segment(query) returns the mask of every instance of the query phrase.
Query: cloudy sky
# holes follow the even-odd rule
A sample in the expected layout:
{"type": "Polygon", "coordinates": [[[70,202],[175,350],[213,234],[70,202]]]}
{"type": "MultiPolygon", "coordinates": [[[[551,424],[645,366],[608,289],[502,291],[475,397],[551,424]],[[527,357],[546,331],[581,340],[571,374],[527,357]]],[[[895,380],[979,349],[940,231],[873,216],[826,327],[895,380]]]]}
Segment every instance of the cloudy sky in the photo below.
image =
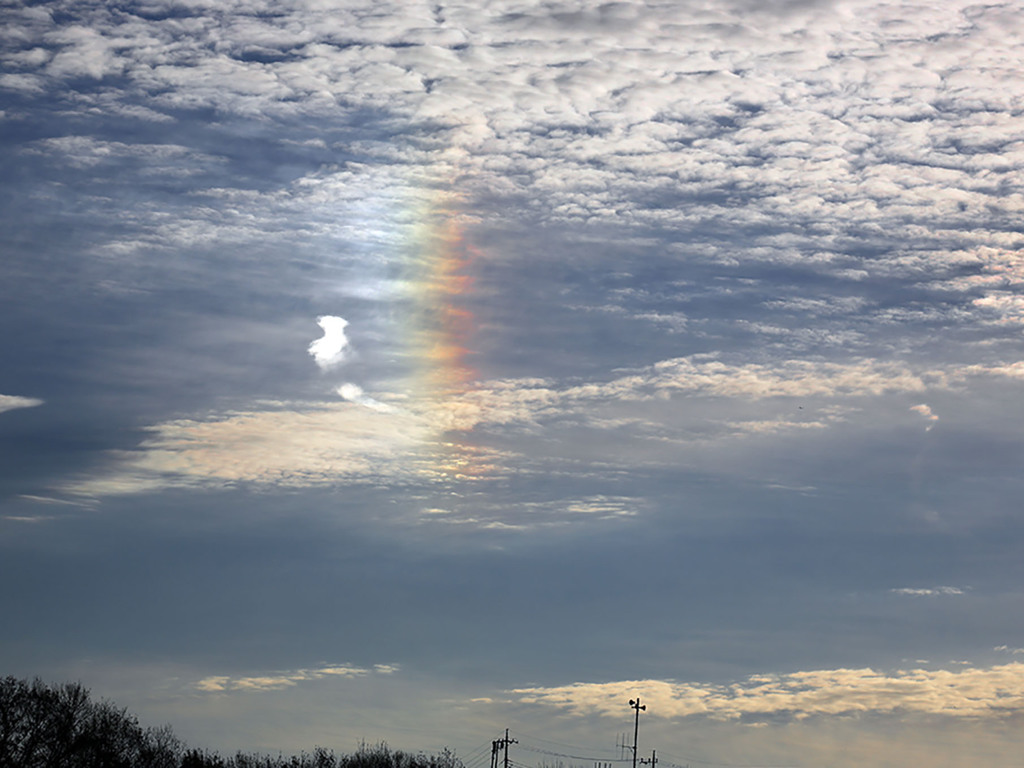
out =
{"type": "Polygon", "coordinates": [[[1024,231],[1024,6],[1020,2],[837,0],[124,0],[3,0],[2,8],[0,346],[0,674],[78,681],[201,747],[288,752],[319,744],[350,752],[362,740],[429,752],[449,744],[474,768],[509,727],[516,764],[614,762],[634,724],[629,698],[642,697],[639,754],[672,766],[1021,766],[1024,716],[1024,231]]]}

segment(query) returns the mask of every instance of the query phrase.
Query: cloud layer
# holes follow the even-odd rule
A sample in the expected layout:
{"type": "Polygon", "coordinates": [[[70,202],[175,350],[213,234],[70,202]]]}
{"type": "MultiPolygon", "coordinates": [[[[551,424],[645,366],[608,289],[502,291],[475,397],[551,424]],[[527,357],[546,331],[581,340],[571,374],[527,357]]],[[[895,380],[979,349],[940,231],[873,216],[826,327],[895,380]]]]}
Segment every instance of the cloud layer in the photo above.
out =
{"type": "Polygon", "coordinates": [[[700,716],[718,720],[760,721],[802,719],[811,717],[901,713],[936,715],[960,718],[1006,717],[1024,712],[1024,664],[1014,663],[986,668],[971,668],[958,671],[918,669],[886,673],[868,669],[817,670],[780,675],[760,675],[732,685],[708,685],[662,681],[628,681],[598,684],[579,683],[556,688],[524,688],[511,691],[521,702],[565,709],[576,715],[594,714],[621,719],[622,701],[639,695],[647,706],[646,716],[673,719],[700,716]]]}
{"type": "MultiPolygon", "coordinates": [[[[478,382],[468,391],[442,394],[393,392],[369,396],[357,384],[345,383],[336,390],[345,403],[316,403],[297,409],[294,404],[278,403],[271,409],[226,413],[203,419],[181,419],[149,427],[150,437],[135,451],[111,454],[108,472],[64,487],[73,493],[97,496],[173,486],[212,487],[251,483],[290,487],[314,486],[349,481],[428,483],[437,479],[442,455],[460,441],[516,436],[517,442],[533,443],[539,435],[553,441],[584,427],[595,437],[591,452],[603,444],[607,453],[588,460],[623,466],[655,465],[658,445],[727,445],[746,436],[783,434],[806,439],[848,423],[869,402],[885,397],[947,391],[961,387],[968,378],[1003,378],[1003,369],[929,369],[916,371],[905,365],[866,359],[841,364],[802,360],[736,364],[703,355],[665,360],[604,381],[563,385],[541,379],[515,379],[478,382]],[[617,447],[624,438],[651,446],[635,464],[617,447]]],[[[505,477],[528,461],[521,451],[492,451],[484,476],[505,477]]],[[[908,409],[929,416],[920,405],[908,409]]],[[[661,460],[678,462],[678,453],[661,460]]],[[[466,455],[478,450],[465,446],[466,455]]]]}
{"type": "Polygon", "coordinates": [[[373,674],[393,674],[398,668],[392,665],[376,665],[371,668],[364,668],[347,665],[324,665],[315,668],[271,673],[263,675],[234,677],[225,675],[212,675],[199,680],[194,686],[196,690],[206,693],[247,692],[258,692],[292,687],[304,682],[329,678],[340,678],[344,679],[367,676],[373,674]]]}

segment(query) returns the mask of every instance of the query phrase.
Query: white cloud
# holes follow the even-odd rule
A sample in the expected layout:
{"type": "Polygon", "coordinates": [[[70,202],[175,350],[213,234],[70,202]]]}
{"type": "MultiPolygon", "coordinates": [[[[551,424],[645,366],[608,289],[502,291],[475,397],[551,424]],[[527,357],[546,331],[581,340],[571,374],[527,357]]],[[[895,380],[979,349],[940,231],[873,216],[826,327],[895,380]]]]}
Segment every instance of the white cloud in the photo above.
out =
{"type": "Polygon", "coordinates": [[[394,410],[392,406],[381,402],[365,394],[361,387],[351,382],[343,384],[336,389],[337,393],[345,400],[359,404],[371,409],[383,412],[390,412],[394,410]]]}
{"type": "MultiPolygon", "coordinates": [[[[995,162],[1008,164],[1002,145],[1012,140],[1012,97],[999,78],[1017,45],[1011,26],[993,22],[1005,12],[961,1],[909,9],[873,2],[841,3],[828,15],[808,8],[766,21],[733,4],[699,9],[676,3],[555,10],[545,5],[449,3],[442,20],[401,3],[380,3],[373,14],[360,7],[322,8],[303,3],[282,3],[270,18],[242,4],[208,17],[148,22],[96,14],[86,22],[53,33],[37,20],[23,24],[22,35],[63,45],[45,71],[51,76],[98,75],[125,67],[149,102],[271,115],[301,111],[338,115],[340,103],[382,108],[412,123],[430,120],[443,138],[439,149],[417,152],[420,166],[439,162],[456,147],[481,188],[550,193],[552,217],[686,218],[683,208],[653,210],[635,206],[635,191],[714,190],[738,181],[763,193],[732,210],[696,205],[699,217],[715,210],[732,219],[781,211],[823,215],[822,224],[878,218],[897,224],[903,211],[951,202],[979,211],[999,200],[984,191],[988,182],[968,172],[995,162]],[[970,141],[972,153],[939,152],[948,136],[970,141]],[[596,184],[607,196],[600,201],[574,194],[596,184]],[[268,61],[244,61],[247,50],[271,54],[268,61]],[[927,177],[938,165],[952,166],[944,179],[927,177]],[[989,108],[969,108],[966,92],[989,108]],[[958,112],[933,106],[968,104],[958,112]],[[489,173],[501,161],[505,173],[489,173]],[[535,162],[555,155],[558,163],[535,162]]],[[[380,143],[377,150],[394,152],[394,142],[380,143]]]]}
{"type": "Polygon", "coordinates": [[[326,370],[339,364],[344,360],[345,352],[349,345],[349,341],[345,333],[345,328],[349,325],[348,321],[340,317],[328,315],[323,315],[316,320],[324,333],[323,337],[312,342],[309,346],[308,350],[322,370],[326,370]]]}
{"type": "Polygon", "coordinates": [[[43,93],[47,84],[45,79],[35,75],[29,74],[6,73],[0,76],[0,88],[4,88],[9,90],[30,93],[43,93]]]}
{"type": "Polygon", "coordinates": [[[868,669],[838,669],[752,676],[743,681],[730,684],[706,684],[656,680],[644,680],[515,689],[511,691],[518,701],[565,710],[578,717],[591,714],[622,719],[622,702],[638,694],[647,705],[646,716],[671,719],[706,717],[715,720],[757,721],[869,714],[923,714],[962,718],[999,718],[1024,713],[1024,664],[1013,663],[989,667],[954,670],[900,670],[886,673],[868,669]]]}
{"type": "Polygon", "coordinates": [[[939,586],[932,588],[912,588],[908,587],[891,589],[890,592],[900,595],[917,597],[926,596],[946,596],[961,595],[965,594],[965,589],[951,586],[939,586]]]}
{"type": "Polygon", "coordinates": [[[87,76],[96,79],[101,79],[106,75],[120,73],[128,63],[117,54],[117,49],[125,46],[127,41],[111,40],[92,27],[72,25],[60,28],[46,35],[47,42],[56,43],[62,46],[46,66],[47,73],[59,77],[67,76],[74,77],[87,76]]]}
{"type": "MultiPolygon", "coordinates": [[[[182,176],[191,174],[223,162],[222,159],[175,144],[130,143],[97,139],[90,136],[68,135],[46,139],[41,139],[31,143],[28,152],[54,157],[61,163],[65,163],[77,168],[88,169],[104,163],[128,159],[138,161],[141,173],[182,176]]],[[[143,110],[142,116],[148,117],[148,111],[143,110]]],[[[139,114],[139,110],[132,109],[132,114],[139,114]]]]}
{"type": "Polygon", "coordinates": [[[109,473],[70,483],[65,490],[78,495],[91,496],[139,492],[166,486],[202,487],[255,483],[289,487],[322,485],[342,480],[386,475],[395,481],[414,478],[428,470],[422,447],[431,445],[429,427],[411,414],[386,413],[343,403],[298,411],[290,409],[238,412],[207,420],[177,420],[156,425],[138,450],[113,454],[109,473]]]}
{"type": "Polygon", "coordinates": [[[542,501],[517,500],[513,502],[497,500],[485,492],[474,494],[463,493],[454,498],[445,499],[449,506],[444,508],[426,507],[419,510],[421,525],[463,526],[480,530],[530,532],[541,532],[550,537],[561,531],[573,531],[580,526],[613,525],[621,524],[635,517],[646,509],[647,503],[644,499],[628,497],[595,496],[579,498],[561,498],[542,501]]]}
{"type": "Polygon", "coordinates": [[[1015,362],[988,366],[980,365],[967,366],[963,369],[962,373],[966,375],[976,375],[999,376],[1014,379],[1024,380],[1024,361],[1017,361],[1015,362]]]}
{"type": "Polygon", "coordinates": [[[28,494],[20,494],[18,498],[41,504],[51,505],[72,506],[81,507],[90,505],[79,500],[62,499],[58,498],[28,494]]]}
{"type": "MultiPolygon", "coordinates": [[[[910,407],[910,410],[920,414],[930,422],[935,422],[939,420],[939,418],[931,409],[927,404],[918,404],[910,407]]],[[[929,431],[933,425],[931,424],[928,427],[929,431]]]]}
{"type": "MultiPolygon", "coordinates": [[[[67,485],[63,490],[86,496],[142,492],[168,485],[192,487],[256,483],[291,487],[314,486],[360,478],[388,479],[393,482],[422,482],[431,479],[498,477],[523,458],[520,454],[463,444],[457,433],[516,431],[526,434],[557,434],[562,426],[583,425],[615,436],[615,442],[597,441],[588,447],[588,461],[623,461],[621,439],[649,440],[654,445],[733,440],[746,435],[786,433],[812,435],[850,419],[851,410],[842,401],[946,389],[969,375],[1002,375],[1002,368],[914,370],[905,365],[867,359],[838,363],[787,359],[777,363],[728,363],[707,354],[666,360],[608,380],[562,386],[544,379],[527,378],[484,381],[469,389],[446,393],[429,391],[389,392],[371,398],[356,383],[344,383],[336,390],[346,403],[310,405],[270,404],[266,409],[234,412],[203,419],[183,419],[156,424],[138,450],[112,454],[109,471],[67,485]],[[742,420],[735,409],[708,410],[708,403],[754,404],[774,399],[790,401],[781,412],[742,420]],[[814,403],[806,418],[792,401],[814,403]]],[[[310,349],[325,361],[335,361],[344,350],[342,318],[325,322],[325,348],[310,349]]],[[[636,461],[656,463],[658,454],[643,454],[636,461]]]]}
{"type": "Polygon", "coordinates": [[[349,679],[377,674],[386,675],[394,674],[400,668],[396,665],[380,664],[365,668],[343,664],[341,665],[325,665],[313,668],[236,677],[225,675],[213,675],[202,678],[193,685],[196,690],[206,693],[247,692],[260,692],[293,687],[305,682],[330,678],[349,679]]]}
{"type": "MultiPolygon", "coordinates": [[[[400,2],[335,6],[283,1],[267,16],[250,3],[227,4],[187,18],[150,19],[82,9],[75,24],[55,29],[49,15],[25,8],[11,14],[20,48],[11,88],[65,87],[64,79],[124,71],[124,87],[76,93],[73,109],[167,120],[161,110],[202,108],[268,120],[299,115],[346,126],[352,114],[377,113],[387,125],[386,141],[367,134],[344,144],[360,161],[321,170],[277,193],[254,194],[246,207],[196,208],[159,222],[129,211],[144,231],[132,237],[137,246],[293,237],[297,229],[350,241],[408,235],[344,208],[455,177],[464,200],[488,200],[489,221],[528,216],[555,222],[591,222],[687,231],[686,248],[721,263],[763,261],[806,266],[857,231],[862,242],[903,240],[864,263],[839,252],[814,268],[839,280],[912,275],[966,297],[942,309],[959,322],[1020,322],[1024,314],[1014,284],[991,283],[980,296],[972,279],[937,274],[988,247],[983,280],[1019,262],[1020,238],[1004,225],[1024,213],[1024,197],[1011,189],[1024,168],[1024,148],[1017,128],[1021,97],[1007,83],[1021,49],[1006,8],[963,1],[905,7],[881,2],[843,0],[824,9],[797,3],[785,13],[739,3],[552,6],[503,0],[485,5],[449,2],[441,15],[400,2]],[[730,233],[768,226],[789,232],[789,244],[763,234],[737,246],[730,233]]],[[[794,327],[766,322],[746,328],[792,346],[857,346],[863,332],[805,323],[794,327]]],[[[781,298],[774,308],[825,317],[857,311],[856,300],[842,295],[814,301],[781,298]]],[[[654,310],[634,316],[679,333],[695,327],[687,315],[654,310]]],[[[99,163],[98,146],[68,153],[73,163],[99,163]]],[[[910,308],[878,310],[888,323],[910,308]]]]}
{"type": "MultiPolygon", "coordinates": [[[[78,77],[124,72],[123,88],[76,92],[73,109],[162,120],[160,109],[185,107],[270,120],[298,115],[351,128],[350,115],[378,115],[388,129],[385,141],[369,130],[330,147],[359,158],[325,166],[279,189],[199,188],[175,215],[131,208],[118,214],[131,237],[95,250],[104,258],[129,257],[145,249],[323,237],[400,254],[417,235],[417,204],[457,178],[449,199],[496,220],[524,215],[555,223],[582,221],[686,232],[682,242],[667,245],[671,257],[723,266],[765,262],[798,266],[857,289],[855,295],[754,297],[775,316],[731,324],[787,353],[775,362],[715,356],[682,356],[576,385],[529,378],[489,381],[452,396],[398,398],[406,392],[366,392],[351,382],[337,388],[342,399],[363,406],[378,435],[349,410],[316,407],[305,413],[251,411],[157,425],[141,450],[122,455],[115,474],[88,482],[93,491],[232,482],[315,484],[339,478],[417,474],[385,458],[397,443],[400,457],[433,451],[444,431],[546,428],[557,421],[655,439],[644,404],[669,402],[657,439],[822,431],[836,419],[800,419],[782,409],[708,416],[711,428],[687,432],[670,417],[701,397],[756,403],[776,398],[846,399],[928,391],[969,375],[1021,376],[1018,362],[943,371],[847,353],[838,364],[813,356],[823,348],[867,349],[869,330],[842,322],[869,310],[877,323],[1019,321],[1018,289],[1024,282],[1017,235],[999,222],[1020,218],[1024,197],[1007,191],[1024,167],[1016,91],[1005,87],[1005,62],[1019,60],[1019,41],[1004,9],[957,0],[934,7],[842,0],[825,11],[807,3],[781,14],[737,4],[552,4],[447,2],[442,15],[404,2],[333,4],[282,2],[266,15],[259,4],[192,4],[206,13],[158,19],[83,9],[75,24],[58,28],[43,10],[21,9],[12,15],[21,88],[43,79],[64,88],[78,77]],[[955,294],[942,306],[877,308],[861,295],[867,277],[901,279],[955,294]],[[310,423],[313,410],[321,416],[305,449],[281,433],[310,423]],[[876,256],[861,260],[841,245],[854,231],[876,256]],[[902,237],[914,246],[875,247],[902,237]],[[757,235],[734,239],[748,225],[757,235]]],[[[34,143],[29,151],[59,154],[62,162],[97,173],[110,161],[156,159],[155,168],[200,169],[216,159],[181,146],[65,136],[34,143]]],[[[659,297],[595,303],[588,311],[623,314],[677,334],[703,332],[704,318],[675,310],[659,297]]],[[[324,370],[348,360],[347,320],[326,314],[308,351],[324,370]]],[[[386,280],[393,300],[400,282],[384,269],[345,284],[351,295],[379,299],[386,280]]],[[[322,150],[334,139],[288,138],[322,150]]],[[[912,409],[932,423],[937,416],[923,403],[912,409]]]]}
{"type": "Polygon", "coordinates": [[[993,650],[1000,652],[1015,654],[1024,654],[1024,648],[1013,648],[1009,646],[1005,645],[999,645],[1001,646],[996,646],[993,650]]]}
{"type": "Polygon", "coordinates": [[[45,402],[39,399],[26,397],[0,394],[0,413],[10,410],[34,407],[41,405],[45,402]]]}

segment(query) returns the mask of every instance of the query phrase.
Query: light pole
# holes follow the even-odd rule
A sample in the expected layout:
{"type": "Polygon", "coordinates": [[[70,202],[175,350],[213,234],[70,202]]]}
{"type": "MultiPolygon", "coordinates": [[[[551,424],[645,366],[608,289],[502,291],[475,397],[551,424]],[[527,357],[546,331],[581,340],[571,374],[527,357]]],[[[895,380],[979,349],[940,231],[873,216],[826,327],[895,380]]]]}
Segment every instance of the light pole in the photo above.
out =
{"type": "Polygon", "coordinates": [[[636,768],[637,764],[637,758],[638,754],[637,750],[638,742],[638,734],[639,714],[641,710],[646,710],[646,706],[641,704],[639,696],[634,700],[630,699],[629,704],[635,711],[634,743],[633,746],[633,768],[636,768]]]}

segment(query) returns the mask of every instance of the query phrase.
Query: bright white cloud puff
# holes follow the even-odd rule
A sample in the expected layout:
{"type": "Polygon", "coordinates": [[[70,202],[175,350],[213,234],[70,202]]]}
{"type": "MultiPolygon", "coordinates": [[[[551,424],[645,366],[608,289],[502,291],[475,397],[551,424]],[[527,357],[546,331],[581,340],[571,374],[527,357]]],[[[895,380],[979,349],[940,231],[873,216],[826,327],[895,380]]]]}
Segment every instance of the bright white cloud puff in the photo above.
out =
{"type": "Polygon", "coordinates": [[[328,315],[318,317],[317,321],[324,334],[321,338],[313,341],[309,346],[308,351],[322,370],[326,370],[339,364],[345,359],[345,352],[349,345],[345,330],[349,323],[344,318],[328,315]]]}

